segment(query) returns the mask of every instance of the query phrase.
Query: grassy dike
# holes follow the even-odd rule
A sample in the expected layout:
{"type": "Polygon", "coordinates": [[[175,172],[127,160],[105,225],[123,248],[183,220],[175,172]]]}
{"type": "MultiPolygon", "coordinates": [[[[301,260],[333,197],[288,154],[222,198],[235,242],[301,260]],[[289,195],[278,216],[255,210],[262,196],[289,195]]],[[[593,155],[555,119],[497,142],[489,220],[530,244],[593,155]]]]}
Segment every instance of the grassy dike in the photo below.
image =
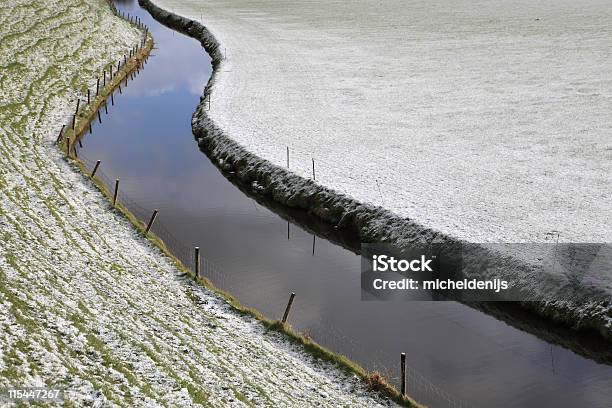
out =
{"type": "Polygon", "coordinates": [[[114,208],[108,204],[109,192],[99,180],[88,180],[86,167],[70,153],[112,90],[144,59],[154,43],[152,39],[111,79],[89,106],[81,106],[71,129],[76,99],[94,87],[96,77],[140,42],[143,32],[112,14],[106,0],[17,0],[8,7],[0,9],[0,62],[0,223],[0,389],[24,386],[58,388],[67,391],[64,406],[119,406],[224,407],[229,405],[285,407],[304,406],[382,406],[387,404],[386,394],[411,406],[375,375],[369,376],[365,371],[293,332],[289,327],[264,318],[254,310],[247,309],[202,278],[195,285],[192,272],[179,263],[155,235],[142,240],[142,224],[121,205],[114,208]],[[59,144],[55,143],[60,123],[69,123],[59,144]]]}
{"type": "MultiPolygon", "coordinates": [[[[128,208],[120,203],[116,204],[115,211],[123,216],[152,244],[159,248],[174,264],[181,272],[195,280],[204,287],[220,296],[228,302],[236,312],[260,321],[266,329],[281,333],[286,336],[292,343],[301,347],[316,358],[334,365],[349,374],[355,374],[362,380],[368,389],[381,394],[384,398],[388,398],[403,406],[410,407],[420,407],[410,396],[402,396],[400,392],[377,372],[369,372],[353,361],[322,346],[312,339],[297,332],[288,324],[268,318],[255,309],[245,307],[234,297],[229,293],[214,286],[211,281],[204,277],[195,277],[194,272],[185,266],[168,248],[164,242],[151,231],[145,235],[146,224],[131,213],[128,208]]],[[[149,35],[145,47],[141,48],[101,90],[98,97],[83,109],[80,108],[74,131],[70,127],[64,134],[64,138],[58,144],[60,150],[66,137],[71,141],[66,151],[66,158],[78,167],[84,175],[88,176],[88,170],[80,160],[72,154],[75,144],[87,132],[90,122],[95,121],[97,112],[122,81],[136,69],[147,57],[154,44],[153,38],[149,35]]],[[[114,195],[102,181],[94,177],[90,179],[93,183],[111,203],[114,195]]]]}
{"type": "Polygon", "coordinates": [[[65,154],[66,140],[70,139],[68,153],[108,94],[143,59],[153,40],[101,89],[102,93],[87,106],[80,105],[73,132],[72,119],[78,99],[96,87],[96,79],[142,41],[142,30],[113,15],[107,0],[16,0],[0,10],[0,146],[0,390],[18,387],[44,387],[65,390],[64,406],[187,407],[265,406],[276,407],[312,406],[381,407],[390,402],[367,390],[362,381],[307,352],[279,331],[269,329],[245,313],[237,313],[227,301],[196,283],[158,246],[146,241],[134,226],[139,222],[120,208],[114,209],[96,187],[105,188],[98,181],[89,182],[81,162],[65,154]],[[59,144],[55,143],[62,123],[70,123],[59,144]]]}

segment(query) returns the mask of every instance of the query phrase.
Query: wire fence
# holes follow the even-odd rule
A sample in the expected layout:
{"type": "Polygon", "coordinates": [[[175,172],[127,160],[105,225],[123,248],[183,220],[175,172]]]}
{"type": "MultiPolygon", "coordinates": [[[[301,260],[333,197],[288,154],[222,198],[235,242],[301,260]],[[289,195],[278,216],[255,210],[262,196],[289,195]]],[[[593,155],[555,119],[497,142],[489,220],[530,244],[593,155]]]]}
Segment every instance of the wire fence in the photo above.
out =
{"type": "MultiPolygon", "coordinates": [[[[331,149],[319,149],[315,147],[311,150],[301,149],[289,144],[279,143],[273,148],[259,142],[253,137],[246,136],[240,143],[249,151],[303,178],[317,182],[333,190],[355,198],[360,202],[381,207],[397,214],[414,213],[413,197],[406,195],[398,199],[398,194],[408,191],[405,186],[410,183],[427,183],[428,189],[437,189],[441,192],[452,191],[452,200],[448,202],[447,208],[463,205],[473,205],[473,197],[481,194],[482,184],[462,183],[459,189],[456,184],[459,177],[464,174],[475,175],[489,179],[499,176],[491,170],[491,162],[486,160],[467,160],[459,155],[448,155],[439,160],[420,160],[417,155],[411,156],[409,160],[402,160],[401,167],[397,165],[393,172],[381,173],[378,168],[386,161],[385,152],[374,149],[367,153],[379,157],[358,161],[353,159],[342,162],[333,158],[335,152],[331,149]],[[441,165],[454,171],[450,174],[438,170],[441,165]],[[410,179],[404,178],[401,174],[410,174],[410,179]]],[[[541,242],[553,242],[563,236],[558,230],[539,231],[537,239],[541,242]]],[[[586,209],[586,200],[583,196],[572,205],[575,214],[582,219],[586,209]]],[[[204,99],[208,110],[214,109],[214,105],[209,99],[204,99]]],[[[555,209],[556,203],[551,200],[548,204],[551,210],[555,209]]],[[[392,157],[391,160],[397,163],[397,157],[392,157]]],[[[489,204],[481,201],[478,206],[489,204]]],[[[210,94],[206,94],[206,98],[210,98],[210,94]]],[[[429,200],[425,195],[422,199],[429,200]]]]}
{"type": "MultiPolygon", "coordinates": [[[[155,204],[132,195],[120,186],[131,180],[122,179],[112,179],[104,169],[104,165],[97,160],[86,156],[82,150],[81,137],[92,130],[92,122],[101,121],[101,110],[108,114],[108,100],[114,105],[114,88],[104,101],[98,105],[93,115],[80,134],[65,140],[66,132],[70,129],[75,131],[79,112],[92,104],[91,96],[97,98],[100,92],[100,75],[96,82],[96,92],[87,91],[87,97],[78,98],[76,112],[66,118],[57,138],[58,147],[69,156],[80,161],[90,175],[95,170],[95,179],[103,184],[110,194],[112,201],[116,196],[116,204],[125,206],[144,228],[152,219],[155,204]]],[[[224,269],[199,251],[197,258],[194,246],[171,232],[171,227],[164,219],[163,214],[154,219],[150,229],[185,267],[194,272],[199,269],[199,276],[207,278],[216,286],[222,289],[230,289],[232,280],[224,269]]],[[[470,405],[446,392],[409,365],[406,365],[406,375],[405,380],[407,393],[419,400],[435,407],[469,407],[470,405]]],[[[311,164],[311,178],[316,181],[318,177],[324,176],[326,168],[337,167],[337,163],[333,164],[310,156],[310,160],[304,160],[309,157],[308,153],[292,151],[287,147],[286,152],[287,168],[305,176],[307,172],[303,169],[296,168],[296,157],[311,164]]],[[[138,18],[118,11],[113,3],[108,1],[115,14],[143,30],[143,37],[139,44],[130,51],[129,58],[134,58],[138,50],[146,44],[149,29],[138,18]]],[[[325,333],[325,343],[360,346],[352,339],[348,338],[331,324],[327,324],[317,330],[325,333]]],[[[123,86],[127,86],[129,80],[133,80],[146,63],[146,58],[117,83],[116,87],[120,94],[123,86]]],[[[401,378],[386,367],[381,367],[380,371],[391,381],[396,384],[401,383],[401,378]]],[[[120,68],[128,63],[128,54],[118,62],[115,75],[120,72],[120,68]]],[[[115,63],[110,63],[109,81],[113,79],[113,68],[115,63]]],[[[379,181],[375,180],[382,201],[384,200],[379,181]]],[[[343,183],[355,183],[355,178],[350,176],[343,183]]],[[[102,85],[106,87],[106,70],[102,75],[102,85]]],[[[275,307],[271,298],[266,306],[275,307]]]]}
{"type": "Polygon", "coordinates": [[[153,39],[150,35],[148,26],[141,21],[139,17],[130,15],[119,11],[111,0],[106,0],[114,15],[125,20],[142,31],[142,37],[119,61],[111,61],[104,65],[103,70],[95,79],[95,93],[92,86],[88,86],[84,96],[76,98],[76,111],[67,117],[64,124],[60,130],[56,140],[58,144],[62,142],[68,155],[77,155],[76,144],[81,144],[80,139],[87,131],[92,132],[92,123],[95,122],[96,116],[101,125],[101,109],[108,115],[108,99],[114,106],[114,99],[115,87],[121,94],[122,90],[121,85],[125,87],[130,79],[134,79],[147,62],[148,54],[138,55],[145,47],[148,39],[153,39]],[[117,83],[116,76],[121,73],[121,69],[127,67],[129,62],[133,63],[124,77],[117,83]],[[99,96],[108,86],[112,86],[108,97],[101,101],[99,96]],[[88,109],[92,110],[94,117],[89,120],[89,113],[88,109]],[[86,121],[85,127],[80,126],[86,121]]]}
{"type": "MultiPolygon", "coordinates": [[[[443,390],[425,376],[409,365],[406,365],[406,383],[407,393],[421,401],[435,407],[470,407],[471,405],[443,390]]],[[[195,273],[196,263],[195,246],[171,232],[173,225],[164,219],[164,214],[160,214],[152,225],[151,230],[182,263],[186,267],[195,273]]],[[[120,178],[119,188],[117,192],[117,205],[122,205],[127,208],[143,227],[148,224],[154,211],[158,209],[155,204],[136,195],[131,195],[129,190],[120,188],[129,183],[130,179],[120,178]]],[[[199,276],[206,278],[216,286],[222,289],[230,289],[234,281],[225,269],[213,261],[202,252],[199,257],[199,276]]],[[[317,332],[325,333],[325,344],[343,345],[344,350],[352,348],[346,346],[352,344],[358,347],[353,340],[346,337],[331,324],[319,325],[317,332]]],[[[115,195],[115,184],[117,179],[108,175],[101,164],[96,171],[95,178],[105,186],[111,197],[115,195]]],[[[76,144],[75,149],[77,157],[83,164],[90,175],[99,160],[88,157],[76,144]]],[[[385,367],[380,367],[380,372],[393,383],[397,384],[401,382],[400,376],[385,367]]],[[[259,307],[281,308],[281,305],[275,304],[273,299],[268,299],[267,303],[263,298],[259,307]]],[[[344,353],[350,356],[350,351],[344,353]]],[[[387,354],[387,360],[392,357],[387,354]]]]}

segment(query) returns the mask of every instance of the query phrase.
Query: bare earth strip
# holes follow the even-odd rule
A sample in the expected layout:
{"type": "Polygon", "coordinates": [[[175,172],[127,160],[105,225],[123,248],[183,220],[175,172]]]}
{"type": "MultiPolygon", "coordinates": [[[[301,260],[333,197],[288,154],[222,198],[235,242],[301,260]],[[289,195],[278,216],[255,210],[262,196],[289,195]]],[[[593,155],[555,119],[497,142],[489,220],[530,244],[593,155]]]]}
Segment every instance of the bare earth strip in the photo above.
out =
{"type": "Polygon", "coordinates": [[[125,22],[113,16],[104,0],[61,0],[39,1],[11,0],[0,7],[0,387],[46,386],[67,389],[68,406],[335,406],[375,406],[388,403],[366,393],[359,381],[336,368],[316,360],[275,332],[265,332],[262,324],[237,314],[223,301],[185,278],[159,250],[140,237],[125,219],[113,211],[99,192],[66,160],[53,143],[61,125],[74,110],[75,101],[111,61],[116,61],[140,40],[142,34],[125,22]]]}

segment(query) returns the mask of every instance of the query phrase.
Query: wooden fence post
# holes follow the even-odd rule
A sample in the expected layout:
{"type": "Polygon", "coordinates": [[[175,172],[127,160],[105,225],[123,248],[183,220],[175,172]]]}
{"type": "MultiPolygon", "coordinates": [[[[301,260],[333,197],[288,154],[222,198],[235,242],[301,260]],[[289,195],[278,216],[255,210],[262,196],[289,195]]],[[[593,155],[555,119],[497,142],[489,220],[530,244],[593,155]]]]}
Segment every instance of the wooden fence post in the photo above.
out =
{"type": "Polygon", "coordinates": [[[295,297],[295,293],[292,292],[291,294],[287,305],[282,319],[282,323],[285,324],[287,320],[291,307],[295,297]]]}
{"type": "Polygon", "coordinates": [[[313,180],[317,181],[316,180],[315,167],[315,162],[313,157],[312,159],[312,166],[313,180]]]}
{"type": "Polygon", "coordinates": [[[96,165],[95,165],[90,177],[93,178],[95,175],[101,163],[101,160],[97,160],[96,165]]]}
{"type": "Polygon", "coordinates": [[[56,142],[59,143],[61,140],[63,136],[64,128],[65,130],[65,125],[62,125],[62,127],[58,135],[56,142]]]}
{"type": "Polygon", "coordinates": [[[199,247],[195,247],[195,276],[196,280],[197,278],[200,274],[200,249],[199,247]]]}
{"type": "Polygon", "coordinates": [[[145,235],[147,235],[149,232],[158,214],[158,211],[159,210],[155,209],[148,223],[145,231],[145,235]]]}
{"type": "Polygon", "coordinates": [[[401,395],[404,396],[406,395],[406,355],[405,353],[401,353],[401,395]]]}
{"type": "Polygon", "coordinates": [[[119,185],[120,180],[118,179],[116,179],[115,183],[115,187],[113,199],[113,207],[117,206],[116,205],[117,197],[118,197],[119,185]]]}

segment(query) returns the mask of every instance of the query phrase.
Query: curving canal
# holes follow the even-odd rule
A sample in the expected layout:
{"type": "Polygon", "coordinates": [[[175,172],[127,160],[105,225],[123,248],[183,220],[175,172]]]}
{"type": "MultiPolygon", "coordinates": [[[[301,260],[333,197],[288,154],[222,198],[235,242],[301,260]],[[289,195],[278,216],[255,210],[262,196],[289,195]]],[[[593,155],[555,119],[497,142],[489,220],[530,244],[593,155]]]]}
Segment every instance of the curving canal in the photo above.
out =
{"type": "Polygon", "coordinates": [[[433,407],[457,406],[498,407],[609,407],[612,400],[612,372],[609,345],[563,331],[494,306],[480,305],[473,307],[454,302],[361,302],[360,259],[352,249],[358,244],[299,213],[285,212],[243,192],[215,167],[199,149],[191,131],[191,117],[211,72],[210,61],[198,42],[158,24],[133,1],[115,1],[118,9],[140,17],[151,29],[157,46],[142,72],[116,95],[107,115],[102,114],[102,124],[94,123],[93,134],[86,136],[78,155],[90,164],[101,159],[101,173],[108,181],[121,178],[121,200],[140,218],[146,221],[154,208],[160,211],[154,230],[187,265],[191,265],[193,247],[200,246],[205,260],[202,272],[217,285],[235,295],[244,305],[255,307],[267,316],[279,318],[291,291],[297,294],[290,319],[294,328],[309,335],[323,345],[352,359],[370,370],[378,370],[397,380],[400,352],[406,352],[409,367],[408,392],[418,400],[433,407]]]}

